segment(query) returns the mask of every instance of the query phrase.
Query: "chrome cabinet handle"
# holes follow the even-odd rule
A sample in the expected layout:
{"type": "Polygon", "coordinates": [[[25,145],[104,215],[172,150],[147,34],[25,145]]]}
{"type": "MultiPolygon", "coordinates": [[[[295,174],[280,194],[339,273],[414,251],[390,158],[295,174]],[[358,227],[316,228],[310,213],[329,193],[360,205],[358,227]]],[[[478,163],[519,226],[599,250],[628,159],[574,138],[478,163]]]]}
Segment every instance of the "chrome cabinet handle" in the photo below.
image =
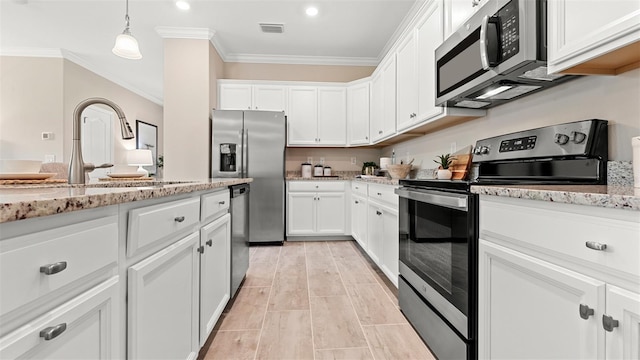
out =
{"type": "Polygon", "coordinates": [[[212,239],[210,239],[205,243],[210,247],[212,246],[212,239]]]}
{"type": "Polygon", "coordinates": [[[378,211],[376,211],[377,216],[378,215],[382,215],[382,212],[378,211]]]}
{"type": "Polygon", "coordinates": [[[587,248],[593,249],[594,250],[603,251],[607,249],[607,245],[605,244],[593,241],[587,241],[585,244],[587,248]]]}
{"type": "Polygon", "coordinates": [[[594,310],[586,305],[582,304],[580,304],[579,309],[579,313],[581,318],[587,320],[589,317],[590,316],[594,315],[594,310]]]}
{"type": "Polygon", "coordinates": [[[204,252],[204,248],[205,250],[204,246],[200,246],[197,248],[197,252],[201,253],[202,255],[204,252]]]}
{"type": "Polygon", "coordinates": [[[377,194],[378,196],[382,196],[382,193],[378,192],[377,194]]]}
{"type": "Polygon", "coordinates": [[[65,331],[67,327],[67,323],[62,323],[55,326],[49,327],[48,327],[40,331],[39,336],[43,338],[48,341],[54,339],[65,331]]]}
{"type": "Polygon", "coordinates": [[[359,200],[358,202],[356,199],[355,204],[359,204],[359,200]]]}
{"type": "Polygon", "coordinates": [[[185,219],[185,217],[183,216],[178,216],[180,217],[175,217],[174,220],[175,221],[180,223],[184,221],[185,219]]]}
{"type": "Polygon", "coordinates": [[[219,203],[219,205],[224,205],[225,203],[225,201],[221,201],[217,203],[219,203]]]}
{"type": "Polygon", "coordinates": [[[619,322],[618,320],[614,320],[611,316],[605,315],[603,315],[602,319],[603,327],[606,331],[611,332],[612,332],[614,328],[619,326],[619,322]]]}
{"type": "Polygon", "coordinates": [[[45,265],[40,267],[40,272],[45,274],[48,275],[52,275],[60,272],[66,269],[67,267],[67,262],[65,261],[45,265]]]}
{"type": "Polygon", "coordinates": [[[381,130],[379,130],[379,134],[382,134],[384,132],[381,130]]]}
{"type": "Polygon", "coordinates": [[[368,136],[365,136],[365,140],[368,140],[368,136]]]}

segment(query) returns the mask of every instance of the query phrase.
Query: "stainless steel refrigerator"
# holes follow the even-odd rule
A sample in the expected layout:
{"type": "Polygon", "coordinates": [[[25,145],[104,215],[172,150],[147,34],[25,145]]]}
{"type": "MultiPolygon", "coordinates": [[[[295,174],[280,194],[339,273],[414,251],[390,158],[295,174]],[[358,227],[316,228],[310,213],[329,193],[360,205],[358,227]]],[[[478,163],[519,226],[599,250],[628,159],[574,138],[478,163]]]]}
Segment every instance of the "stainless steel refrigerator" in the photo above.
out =
{"type": "Polygon", "coordinates": [[[286,135],[286,119],[283,112],[266,111],[212,110],[212,149],[211,178],[225,177],[242,178],[248,177],[253,178],[249,200],[249,243],[283,243],[285,234],[285,157],[286,135]]]}

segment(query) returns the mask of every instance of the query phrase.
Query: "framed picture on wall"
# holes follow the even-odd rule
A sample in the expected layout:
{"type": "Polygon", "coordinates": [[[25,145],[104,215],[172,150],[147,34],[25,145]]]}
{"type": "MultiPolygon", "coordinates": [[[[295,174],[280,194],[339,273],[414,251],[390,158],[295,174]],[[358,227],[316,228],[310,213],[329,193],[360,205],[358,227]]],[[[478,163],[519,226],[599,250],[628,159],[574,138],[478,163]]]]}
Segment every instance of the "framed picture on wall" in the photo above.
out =
{"type": "Polygon", "coordinates": [[[147,149],[151,150],[154,164],[151,166],[144,166],[145,169],[149,171],[149,175],[155,175],[157,172],[157,150],[157,126],[140,120],[136,120],[136,145],[137,149],[147,149]]]}

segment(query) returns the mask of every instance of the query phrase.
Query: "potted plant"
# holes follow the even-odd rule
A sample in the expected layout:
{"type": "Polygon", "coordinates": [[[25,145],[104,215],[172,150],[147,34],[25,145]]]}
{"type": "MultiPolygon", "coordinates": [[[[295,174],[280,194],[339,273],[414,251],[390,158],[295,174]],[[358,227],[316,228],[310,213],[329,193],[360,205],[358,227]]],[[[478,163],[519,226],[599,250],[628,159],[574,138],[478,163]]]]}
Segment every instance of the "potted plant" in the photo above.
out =
{"type": "Polygon", "coordinates": [[[448,154],[442,154],[437,157],[437,160],[434,160],[435,163],[439,164],[437,175],[437,179],[445,179],[447,180],[452,178],[452,172],[448,169],[455,159],[456,158],[448,154]]]}

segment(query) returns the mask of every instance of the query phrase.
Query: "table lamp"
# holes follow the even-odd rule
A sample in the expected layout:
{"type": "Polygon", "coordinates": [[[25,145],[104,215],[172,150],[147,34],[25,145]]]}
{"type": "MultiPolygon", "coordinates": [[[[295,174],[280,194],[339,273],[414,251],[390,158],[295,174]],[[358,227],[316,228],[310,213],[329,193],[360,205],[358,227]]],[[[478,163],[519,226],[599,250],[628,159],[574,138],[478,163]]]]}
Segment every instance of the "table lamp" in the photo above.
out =
{"type": "Polygon", "coordinates": [[[134,149],[136,150],[131,150],[127,152],[127,161],[128,165],[133,166],[138,166],[137,173],[141,174],[145,177],[148,177],[149,172],[141,166],[148,166],[153,165],[153,161],[152,154],[151,150],[145,149],[134,149]]]}

